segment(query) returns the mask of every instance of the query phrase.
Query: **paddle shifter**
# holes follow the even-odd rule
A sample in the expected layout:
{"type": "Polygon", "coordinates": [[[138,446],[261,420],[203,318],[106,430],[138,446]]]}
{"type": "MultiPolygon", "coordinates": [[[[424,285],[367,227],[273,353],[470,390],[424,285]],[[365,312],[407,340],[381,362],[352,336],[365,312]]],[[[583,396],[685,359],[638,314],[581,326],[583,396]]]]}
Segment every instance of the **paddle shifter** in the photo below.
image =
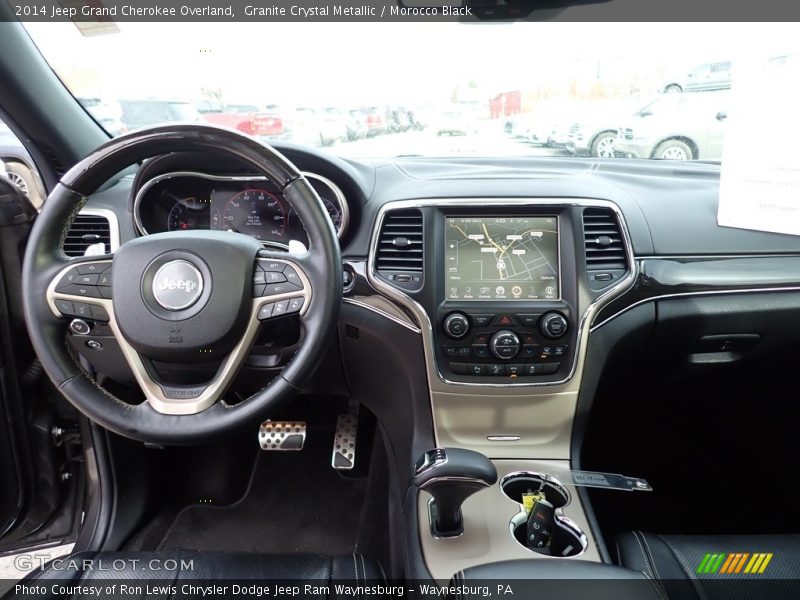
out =
{"type": "Polygon", "coordinates": [[[476,492],[492,485],[497,481],[497,473],[495,467],[487,457],[475,451],[453,448],[435,448],[422,455],[414,467],[413,484],[432,495],[429,507],[432,534],[437,537],[452,537],[460,535],[463,531],[463,522],[460,505],[470,496],[476,492]]]}

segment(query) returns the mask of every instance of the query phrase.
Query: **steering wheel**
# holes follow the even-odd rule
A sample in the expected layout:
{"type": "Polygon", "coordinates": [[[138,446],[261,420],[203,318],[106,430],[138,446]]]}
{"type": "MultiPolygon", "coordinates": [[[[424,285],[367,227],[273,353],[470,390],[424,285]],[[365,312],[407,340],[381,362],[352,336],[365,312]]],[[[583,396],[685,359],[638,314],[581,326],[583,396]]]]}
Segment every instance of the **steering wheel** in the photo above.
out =
{"type": "Polygon", "coordinates": [[[49,196],[29,238],[23,268],[23,292],[25,316],[31,341],[46,373],[69,402],[90,419],[123,436],[151,443],[176,444],[197,442],[261,419],[283,402],[296,395],[321,358],[335,326],[342,298],[341,257],[336,233],[319,196],[297,168],[273,148],[233,130],[203,125],[171,125],[140,130],[109,141],[69,170],[49,196]],[[306,252],[269,250],[247,235],[223,231],[176,231],[142,237],[123,243],[112,256],[69,259],[61,247],[75,217],[92,193],[122,169],[151,157],[179,151],[213,152],[235,158],[279,188],[302,222],[311,242],[306,252]],[[107,322],[146,399],[142,404],[128,404],[101,387],[83,368],[65,341],[66,315],[77,312],[100,322],[107,322]],[[223,396],[244,361],[262,324],[268,330],[271,315],[298,313],[302,330],[302,344],[282,372],[258,392],[238,404],[226,404],[223,396]],[[194,385],[171,385],[160,378],[153,361],[186,366],[209,360],[221,361],[212,380],[194,385]]]}

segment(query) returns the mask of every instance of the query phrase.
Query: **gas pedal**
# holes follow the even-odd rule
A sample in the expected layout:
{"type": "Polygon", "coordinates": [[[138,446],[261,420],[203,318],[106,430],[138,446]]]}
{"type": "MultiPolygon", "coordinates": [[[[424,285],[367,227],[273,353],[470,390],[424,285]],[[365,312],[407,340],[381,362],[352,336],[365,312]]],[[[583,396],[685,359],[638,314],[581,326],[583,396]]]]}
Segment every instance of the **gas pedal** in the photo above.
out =
{"type": "Polygon", "coordinates": [[[338,416],[334,438],[331,465],[335,470],[352,470],[355,465],[358,418],[350,414],[343,414],[338,416]]]}
{"type": "Polygon", "coordinates": [[[299,451],[303,449],[306,437],[306,422],[302,421],[275,421],[267,420],[260,425],[258,438],[261,449],[267,451],[299,451]]]}

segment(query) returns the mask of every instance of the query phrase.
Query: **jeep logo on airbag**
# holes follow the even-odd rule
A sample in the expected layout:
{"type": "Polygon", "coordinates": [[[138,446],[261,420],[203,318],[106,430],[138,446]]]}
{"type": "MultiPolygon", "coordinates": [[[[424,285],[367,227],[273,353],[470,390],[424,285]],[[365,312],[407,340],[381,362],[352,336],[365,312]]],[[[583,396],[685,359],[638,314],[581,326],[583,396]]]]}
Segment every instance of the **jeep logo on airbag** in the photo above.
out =
{"type": "Polygon", "coordinates": [[[174,260],[165,264],[158,269],[153,280],[152,289],[153,294],[159,305],[168,310],[175,311],[186,309],[193,305],[199,298],[203,290],[203,279],[199,270],[191,263],[185,260],[174,260]]]}

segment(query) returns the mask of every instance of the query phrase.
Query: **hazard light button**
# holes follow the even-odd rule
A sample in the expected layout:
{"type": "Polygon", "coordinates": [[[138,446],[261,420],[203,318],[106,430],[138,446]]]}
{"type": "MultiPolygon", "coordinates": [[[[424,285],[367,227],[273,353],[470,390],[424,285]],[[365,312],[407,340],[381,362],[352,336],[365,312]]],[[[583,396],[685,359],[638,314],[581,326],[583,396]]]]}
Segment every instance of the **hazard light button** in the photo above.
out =
{"type": "Polygon", "coordinates": [[[496,317],[494,324],[496,326],[501,326],[506,327],[515,325],[515,321],[510,314],[501,314],[496,317]]]}

